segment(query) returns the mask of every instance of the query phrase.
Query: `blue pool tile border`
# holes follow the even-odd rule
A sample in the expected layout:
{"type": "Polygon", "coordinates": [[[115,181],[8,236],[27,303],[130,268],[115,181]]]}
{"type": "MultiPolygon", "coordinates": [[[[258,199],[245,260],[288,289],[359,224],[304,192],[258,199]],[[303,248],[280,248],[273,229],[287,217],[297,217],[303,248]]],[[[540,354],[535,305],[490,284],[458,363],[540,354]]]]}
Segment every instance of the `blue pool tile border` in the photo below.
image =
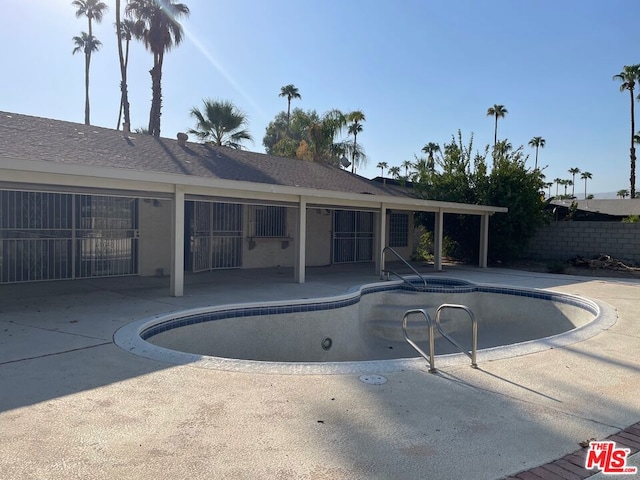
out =
{"type": "Polygon", "coordinates": [[[177,328],[224,319],[332,310],[357,304],[363,296],[375,293],[391,291],[401,291],[414,292],[418,290],[425,293],[456,293],[461,294],[477,292],[517,296],[556,302],[571,305],[586,310],[595,315],[599,313],[597,305],[587,300],[553,292],[500,286],[478,285],[462,280],[446,278],[428,278],[426,288],[420,279],[416,278],[410,280],[416,287],[415,289],[405,284],[375,285],[363,287],[351,297],[345,299],[321,301],[308,303],[298,303],[257,306],[253,305],[245,307],[239,306],[207,312],[202,312],[169,319],[152,325],[140,332],[140,336],[143,340],[147,340],[158,334],[177,328]]]}

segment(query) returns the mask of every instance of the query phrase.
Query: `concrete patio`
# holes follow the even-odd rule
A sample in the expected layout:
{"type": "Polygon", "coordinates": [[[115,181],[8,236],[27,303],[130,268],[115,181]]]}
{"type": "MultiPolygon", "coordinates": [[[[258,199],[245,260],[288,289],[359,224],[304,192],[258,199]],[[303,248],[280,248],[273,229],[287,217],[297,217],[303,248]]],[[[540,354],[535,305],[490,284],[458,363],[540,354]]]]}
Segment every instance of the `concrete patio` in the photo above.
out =
{"type": "MultiPolygon", "coordinates": [[[[282,269],[221,271],[188,276],[184,298],[170,297],[167,278],[117,278],[0,286],[0,477],[8,479],[174,479],[178,478],[289,479],[498,479],[554,460],[578,449],[578,442],[593,438],[601,439],[640,420],[640,281],[568,276],[447,265],[441,275],[481,282],[540,288],[581,295],[612,305],[618,312],[617,324],[593,338],[562,348],[481,364],[478,371],[465,366],[445,367],[435,376],[425,370],[384,373],[388,383],[373,386],[360,381],[357,375],[299,375],[251,374],[173,365],[135,356],[117,347],[112,340],[115,330],[134,320],[186,308],[227,303],[327,296],[342,293],[355,285],[378,281],[370,264],[307,269],[307,284],[294,284],[292,270],[282,269]]],[[[637,454],[629,464],[638,465],[637,454]]]]}

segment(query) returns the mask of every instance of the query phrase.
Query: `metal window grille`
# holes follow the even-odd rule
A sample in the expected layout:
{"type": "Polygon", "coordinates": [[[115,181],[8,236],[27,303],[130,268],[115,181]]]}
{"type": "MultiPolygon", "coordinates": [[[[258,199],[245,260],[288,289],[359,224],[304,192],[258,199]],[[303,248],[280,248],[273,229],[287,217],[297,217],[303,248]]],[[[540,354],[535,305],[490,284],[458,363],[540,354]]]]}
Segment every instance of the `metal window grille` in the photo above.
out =
{"type": "Polygon", "coordinates": [[[374,223],[373,212],[349,211],[337,210],[334,212],[333,257],[333,263],[344,263],[365,262],[372,261],[373,257],[374,223]]]}
{"type": "Polygon", "coordinates": [[[190,250],[192,271],[196,272],[217,269],[241,267],[242,261],[242,205],[238,204],[215,203],[195,201],[190,203],[191,219],[191,241],[190,250]]]}
{"type": "Polygon", "coordinates": [[[252,236],[257,237],[286,237],[286,207],[280,206],[252,206],[253,227],[252,236]]]}
{"type": "Polygon", "coordinates": [[[136,199],[27,191],[14,191],[2,190],[0,194],[0,283],[52,280],[101,276],[137,274],[137,203],[136,199]]]}
{"type": "Polygon", "coordinates": [[[389,228],[389,247],[408,247],[408,237],[409,215],[405,213],[393,213],[390,215],[389,228]]]}

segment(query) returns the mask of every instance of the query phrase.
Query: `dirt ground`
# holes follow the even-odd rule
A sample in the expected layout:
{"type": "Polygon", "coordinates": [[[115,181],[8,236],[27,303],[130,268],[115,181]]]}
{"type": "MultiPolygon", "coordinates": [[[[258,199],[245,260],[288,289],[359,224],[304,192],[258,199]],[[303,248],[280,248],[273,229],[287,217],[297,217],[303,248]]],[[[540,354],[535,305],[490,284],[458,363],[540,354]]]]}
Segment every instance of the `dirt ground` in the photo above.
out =
{"type": "MultiPolygon", "coordinates": [[[[619,278],[640,278],[640,267],[628,266],[628,269],[618,265],[613,265],[600,267],[586,266],[574,266],[570,261],[548,260],[520,260],[502,264],[496,264],[491,266],[517,269],[521,270],[537,272],[554,273],[572,275],[619,278]]],[[[616,263],[615,261],[610,263],[616,263]]]]}

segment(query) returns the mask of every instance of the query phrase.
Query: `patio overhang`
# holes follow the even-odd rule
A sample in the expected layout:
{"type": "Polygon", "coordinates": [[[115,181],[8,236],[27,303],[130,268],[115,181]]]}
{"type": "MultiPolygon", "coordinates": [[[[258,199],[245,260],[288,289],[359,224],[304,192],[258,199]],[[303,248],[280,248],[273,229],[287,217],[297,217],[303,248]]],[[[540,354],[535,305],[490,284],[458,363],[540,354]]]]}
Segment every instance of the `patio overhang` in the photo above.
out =
{"type": "MultiPolygon", "coordinates": [[[[408,197],[315,189],[296,186],[250,182],[156,172],[144,172],[132,169],[99,167],[42,161],[20,161],[3,158],[0,170],[0,188],[27,189],[37,189],[42,191],[108,194],[150,198],[170,199],[172,203],[172,238],[171,295],[182,296],[184,288],[184,205],[186,199],[196,198],[230,202],[280,204],[298,209],[296,230],[295,280],[301,283],[305,282],[305,258],[306,208],[349,209],[361,209],[375,212],[378,216],[378,234],[380,239],[386,238],[387,230],[386,214],[390,211],[425,212],[435,213],[435,270],[442,270],[442,245],[444,214],[481,215],[480,244],[480,267],[487,267],[489,215],[506,212],[506,207],[475,205],[427,200],[408,197]]],[[[382,253],[385,241],[379,241],[375,253],[376,269],[379,273],[384,268],[382,253]]]]}

